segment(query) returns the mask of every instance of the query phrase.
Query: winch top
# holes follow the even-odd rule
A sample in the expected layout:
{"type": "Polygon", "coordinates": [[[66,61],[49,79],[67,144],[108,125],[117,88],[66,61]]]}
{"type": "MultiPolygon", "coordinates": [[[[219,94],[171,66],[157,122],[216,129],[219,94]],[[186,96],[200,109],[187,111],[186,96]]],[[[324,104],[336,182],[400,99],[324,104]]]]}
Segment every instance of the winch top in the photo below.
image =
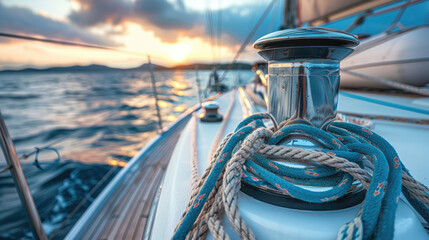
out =
{"type": "Polygon", "coordinates": [[[338,30],[322,28],[299,28],[297,29],[289,29],[277,31],[266,35],[258,39],[253,45],[253,47],[259,50],[265,50],[274,48],[285,47],[312,46],[329,46],[352,47],[359,45],[359,40],[352,35],[338,30]]]}

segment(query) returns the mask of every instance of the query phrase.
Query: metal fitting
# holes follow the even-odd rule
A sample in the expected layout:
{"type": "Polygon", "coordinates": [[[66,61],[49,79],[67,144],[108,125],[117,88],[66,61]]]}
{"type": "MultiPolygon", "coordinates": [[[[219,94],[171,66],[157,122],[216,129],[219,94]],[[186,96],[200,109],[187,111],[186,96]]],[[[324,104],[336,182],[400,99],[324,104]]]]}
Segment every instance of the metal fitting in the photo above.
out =
{"type": "Polygon", "coordinates": [[[275,32],[258,39],[253,46],[259,50],[259,54],[268,61],[268,110],[279,123],[283,121],[303,120],[319,128],[336,117],[338,98],[340,61],[353,52],[353,47],[359,44],[358,39],[347,33],[335,30],[320,28],[301,28],[299,29],[289,29],[275,32]]]}
{"type": "Polygon", "coordinates": [[[200,114],[200,120],[203,122],[219,122],[223,120],[223,116],[218,113],[219,105],[217,102],[213,101],[209,101],[202,104],[203,110],[204,108],[204,113],[200,114]]]}

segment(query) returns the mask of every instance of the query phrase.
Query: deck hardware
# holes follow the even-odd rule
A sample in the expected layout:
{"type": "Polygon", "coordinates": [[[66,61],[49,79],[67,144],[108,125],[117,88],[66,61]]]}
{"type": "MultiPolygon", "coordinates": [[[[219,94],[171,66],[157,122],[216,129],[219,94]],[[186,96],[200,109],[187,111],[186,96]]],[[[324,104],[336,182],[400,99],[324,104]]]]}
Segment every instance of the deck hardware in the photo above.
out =
{"type": "Polygon", "coordinates": [[[204,113],[200,114],[200,120],[203,122],[219,122],[223,120],[223,116],[218,113],[219,105],[220,104],[214,101],[204,102],[203,105],[204,113]]]}
{"type": "Polygon", "coordinates": [[[340,68],[339,62],[353,52],[353,47],[359,44],[358,39],[347,33],[335,30],[320,28],[300,28],[283,30],[271,33],[255,41],[254,47],[260,50],[259,54],[268,61],[269,76],[268,83],[268,111],[275,117],[278,122],[297,119],[306,121],[319,128],[335,118],[337,110],[338,92],[340,80],[339,72],[340,68]]]}
{"type": "Polygon", "coordinates": [[[0,142],[1,148],[12,175],[17,191],[22,203],[26,210],[30,223],[31,228],[35,239],[47,239],[46,235],[35,204],[28,186],[25,176],[23,172],[18,158],[11,138],[3,117],[0,111],[0,142]]]}

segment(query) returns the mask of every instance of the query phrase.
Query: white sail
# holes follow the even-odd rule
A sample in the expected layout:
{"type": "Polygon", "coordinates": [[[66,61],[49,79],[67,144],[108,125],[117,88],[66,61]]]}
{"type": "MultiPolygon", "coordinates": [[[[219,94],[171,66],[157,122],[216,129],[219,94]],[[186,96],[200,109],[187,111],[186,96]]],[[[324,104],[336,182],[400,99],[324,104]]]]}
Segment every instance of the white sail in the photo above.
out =
{"type": "Polygon", "coordinates": [[[298,8],[299,10],[299,15],[301,22],[310,22],[311,25],[317,25],[322,23],[331,21],[345,17],[377,7],[397,1],[397,0],[333,0],[299,0],[298,8]]]}

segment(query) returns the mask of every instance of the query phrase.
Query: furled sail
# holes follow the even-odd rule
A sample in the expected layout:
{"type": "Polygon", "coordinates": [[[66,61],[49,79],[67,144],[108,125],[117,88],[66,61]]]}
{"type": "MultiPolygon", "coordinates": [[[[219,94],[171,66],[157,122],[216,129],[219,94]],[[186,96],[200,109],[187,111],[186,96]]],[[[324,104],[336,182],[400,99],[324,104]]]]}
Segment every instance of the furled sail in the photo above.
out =
{"type": "Polygon", "coordinates": [[[398,0],[333,0],[299,0],[298,8],[299,14],[300,22],[308,22],[312,25],[316,25],[342,18],[380,6],[398,1],[398,0]]]}

